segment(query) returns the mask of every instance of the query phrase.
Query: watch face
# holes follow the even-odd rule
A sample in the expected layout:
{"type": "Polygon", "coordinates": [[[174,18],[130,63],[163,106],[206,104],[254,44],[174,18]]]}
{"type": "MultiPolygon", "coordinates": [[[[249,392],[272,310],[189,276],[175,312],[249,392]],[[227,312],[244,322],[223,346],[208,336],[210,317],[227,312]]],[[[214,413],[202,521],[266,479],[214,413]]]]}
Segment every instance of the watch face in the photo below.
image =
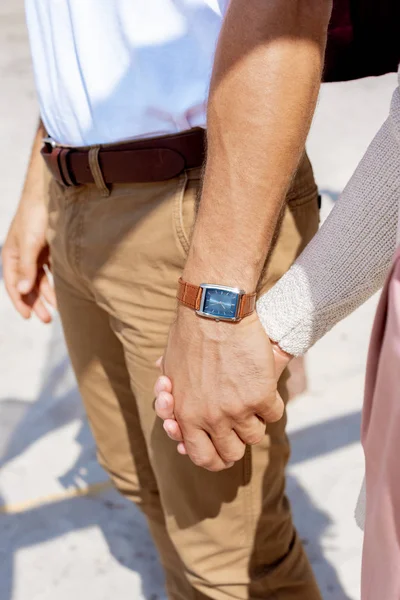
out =
{"type": "Polygon", "coordinates": [[[236,313],[239,294],[235,292],[213,288],[205,289],[205,295],[203,308],[203,312],[208,314],[216,318],[234,319],[236,317],[236,313]]]}

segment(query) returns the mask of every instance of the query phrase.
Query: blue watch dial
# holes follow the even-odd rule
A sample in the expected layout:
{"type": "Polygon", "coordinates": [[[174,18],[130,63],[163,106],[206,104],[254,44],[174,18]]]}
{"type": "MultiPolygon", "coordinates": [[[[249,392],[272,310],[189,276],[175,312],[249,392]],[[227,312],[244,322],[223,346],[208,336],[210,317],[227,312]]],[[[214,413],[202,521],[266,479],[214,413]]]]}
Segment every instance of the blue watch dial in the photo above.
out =
{"type": "Polygon", "coordinates": [[[210,316],[231,319],[235,318],[237,309],[237,305],[240,294],[233,292],[214,288],[210,288],[205,290],[205,296],[203,308],[203,312],[209,314],[210,316]]]}

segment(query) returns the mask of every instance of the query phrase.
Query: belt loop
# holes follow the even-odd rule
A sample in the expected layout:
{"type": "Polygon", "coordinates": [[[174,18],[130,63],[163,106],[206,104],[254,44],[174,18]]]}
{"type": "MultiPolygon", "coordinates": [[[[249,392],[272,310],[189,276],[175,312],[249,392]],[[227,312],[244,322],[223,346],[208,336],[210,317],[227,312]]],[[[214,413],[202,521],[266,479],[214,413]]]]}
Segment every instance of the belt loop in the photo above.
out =
{"type": "Polygon", "coordinates": [[[66,186],[75,186],[74,182],[70,174],[68,162],[68,157],[70,150],[67,148],[57,149],[53,149],[53,152],[59,150],[60,150],[57,155],[60,173],[61,177],[63,180],[66,186]]]}
{"type": "Polygon", "coordinates": [[[107,197],[110,195],[110,191],[105,182],[100,166],[99,162],[99,158],[100,145],[91,147],[88,154],[89,166],[94,179],[96,185],[100,192],[103,197],[107,197]]]}

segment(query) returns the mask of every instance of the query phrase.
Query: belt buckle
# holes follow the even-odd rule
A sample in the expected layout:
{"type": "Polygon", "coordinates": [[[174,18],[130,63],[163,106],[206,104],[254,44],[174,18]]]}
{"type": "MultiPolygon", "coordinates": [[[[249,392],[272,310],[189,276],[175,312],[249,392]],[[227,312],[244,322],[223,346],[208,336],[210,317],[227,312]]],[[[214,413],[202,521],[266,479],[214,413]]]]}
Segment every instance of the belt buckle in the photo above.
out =
{"type": "Polygon", "coordinates": [[[47,137],[42,138],[42,142],[45,147],[46,145],[47,150],[51,151],[52,150],[57,147],[57,143],[49,136],[45,136],[47,137]]]}
{"type": "Polygon", "coordinates": [[[61,148],[70,149],[70,147],[57,143],[51,136],[47,136],[43,138],[42,137],[42,142],[50,151],[50,149],[61,148]]]}
{"type": "Polygon", "coordinates": [[[76,184],[70,172],[67,157],[72,148],[63,146],[59,144],[49,136],[42,138],[43,148],[43,154],[48,156],[53,164],[50,168],[55,178],[66,186],[72,186],[76,184]]]}

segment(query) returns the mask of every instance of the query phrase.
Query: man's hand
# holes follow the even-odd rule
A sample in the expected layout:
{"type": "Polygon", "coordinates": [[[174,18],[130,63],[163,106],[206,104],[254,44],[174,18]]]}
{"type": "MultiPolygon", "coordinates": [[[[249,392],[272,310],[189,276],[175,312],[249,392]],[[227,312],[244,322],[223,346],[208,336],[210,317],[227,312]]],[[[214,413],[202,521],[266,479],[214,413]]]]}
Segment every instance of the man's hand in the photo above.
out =
{"type": "Polygon", "coordinates": [[[26,319],[29,319],[33,311],[42,322],[47,323],[51,321],[51,314],[42,300],[42,296],[51,306],[55,307],[56,303],[54,291],[49,281],[44,267],[49,265],[49,251],[45,238],[45,234],[47,226],[47,211],[43,201],[33,201],[32,203],[22,202],[11,224],[2,252],[2,257],[6,289],[17,311],[26,319]]]}
{"type": "Polygon", "coordinates": [[[163,361],[164,376],[156,386],[157,395],[156,408],[158,415],[164,419],[174,417],[176,421],[167,422],[166,429],[168,433],[168,425],[175,427],[176,441],[184,440],[184,446],[179,446],[178,450],[189,455],[194,463],[209,470],[218,471],[230,466],[244,456],[245,444],[257,444],[265,433],[265,423],[280,420],[285,407],[277,391],[275,360],[271,344],[263,329],[256,313],[236,324],[208,322],[200,319],[187,308],[180,307],[177,320],[172,327],[163,361]],[[173,386],[174,397],[170,394],[173,386]]]}
{"type": "Polygon", "coordinates": [[[27,320],[33,311],[42,322],[47,323],[51,321],[51,315],[42,298],[46,300],[50,306],[56,307],[55,293],[44,269],[49,266],[49,249],[45,239],[48,217],[44,197],[44,167],[39,153],[42,139],[45,133],[43,127],[40,123],[34,140],[30,162],[20,202],[15,216],[11,224],[2,252],[5,285],[8,293],[17,311],[27,320]]]}
{"type": "MultiPolygon", "coordinates": [[[[178,443],[177,450],[181,454],[186,456],[187,452],[182,432],[175,416],[175,399],[173,395],[172,383],[168,376],[163,374],[158,379],[155,385],[154,391],[156,396],[155,405],[156,414],[164,421],[164,429],[169,437],[178,443]]],[[[293,357],[282,350],[277,344],[272,342],[271,345],[273,353],[275,365],[275,376],[278,382],[283,372],[287,367],[293,357]]],[[[163,358],[160,358],[157,364],[162,371],[163,369],[163,358]]],[[[265,427],[263,429],[265,433],[265,427]]]]}

